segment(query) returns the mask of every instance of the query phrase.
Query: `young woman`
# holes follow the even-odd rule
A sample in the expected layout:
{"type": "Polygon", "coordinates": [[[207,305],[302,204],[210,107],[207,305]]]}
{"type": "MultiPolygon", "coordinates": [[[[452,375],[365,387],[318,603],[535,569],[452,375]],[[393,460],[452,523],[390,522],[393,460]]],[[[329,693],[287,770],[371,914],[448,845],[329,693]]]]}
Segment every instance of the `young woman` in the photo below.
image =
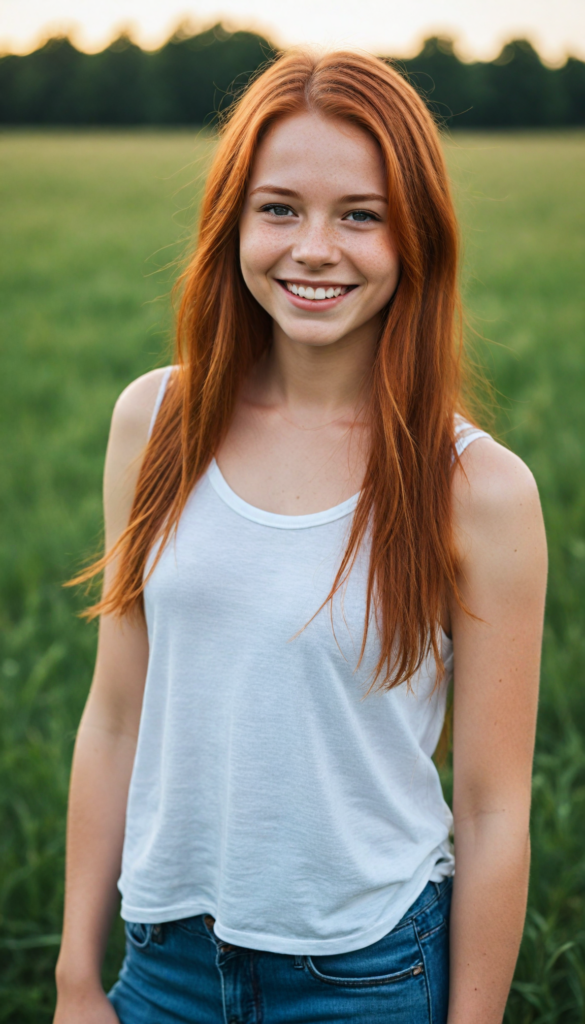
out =
{"type": "Polygon", "coordinates": [[[429,1024],[497,1024],[502,1018],[523,927],[528,875],[530,785],[546,566],[545,544],[536,486],[524,463],[463,418],[456,328],[457,234],[438,134],[422,102],[405,80],[378,59],[341,52],[316,59],[302,52],[283,56],[252,84],[224,128],[204,197],[197,251],[184,277],[175,367],[146,374],[124,391],[114,412],[105,470],[105,586],[96,672],[76,744],[70,800],[65,926],[59,962],[56,1024],[317,1024],[429,1024]],[[431,758],[443,726],[447,685],[454,670],[454,865],[450,834],[453,822],[431,758]],[[120,869],[128,952],[118,982],[107,998],[99,972],[120,869]]]}

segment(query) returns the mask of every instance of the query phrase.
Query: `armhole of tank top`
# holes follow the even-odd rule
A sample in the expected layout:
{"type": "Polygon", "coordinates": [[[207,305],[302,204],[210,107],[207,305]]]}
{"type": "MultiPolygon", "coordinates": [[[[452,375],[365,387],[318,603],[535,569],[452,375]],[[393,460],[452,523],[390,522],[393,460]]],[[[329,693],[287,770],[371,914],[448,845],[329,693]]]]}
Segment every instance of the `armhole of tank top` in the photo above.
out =
{"type": "Polygon", "coordinates": [[[491,435],[470,423],[458,414],[456,414],[455,433],[455,445],[458,456],[460,457],[467,447],[474,441],[481,438],[490,438],[491,435]]]}
{"type": "Polygon", "coordinates": [[[152,413],[148,433],[147,440],[150,440],[152,433],[166,390],[173,367],[169,365],[163,374],[152,413]]]}

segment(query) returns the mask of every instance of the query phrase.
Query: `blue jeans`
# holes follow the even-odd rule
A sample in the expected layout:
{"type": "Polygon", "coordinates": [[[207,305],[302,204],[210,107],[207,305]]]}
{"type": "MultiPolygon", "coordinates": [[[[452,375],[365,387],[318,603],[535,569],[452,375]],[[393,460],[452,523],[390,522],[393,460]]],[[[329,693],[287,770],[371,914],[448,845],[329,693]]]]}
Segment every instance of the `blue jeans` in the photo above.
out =
{"type": "Polygon", "coordinates": [[[449,917],[451,897],[451,878],[439,883],[429,883],[398,925],[378,942],[353,952],[319,956],[298,956],[257,951],[228,945],[214,935],[212,917],[201,915],[161,925],[126,924],[127,950],[120,978],[108,995],[122,1024],[318,1024],[445,1024],[447,1017],[449,960],[449,917]]]}

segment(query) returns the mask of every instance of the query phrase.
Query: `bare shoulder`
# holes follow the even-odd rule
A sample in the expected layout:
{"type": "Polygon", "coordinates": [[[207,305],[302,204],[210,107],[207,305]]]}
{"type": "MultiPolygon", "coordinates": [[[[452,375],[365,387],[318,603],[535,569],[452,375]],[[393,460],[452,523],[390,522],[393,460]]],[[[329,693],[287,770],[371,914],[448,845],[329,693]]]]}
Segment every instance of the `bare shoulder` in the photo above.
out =
{"type": "Polygon", "coordinates": [[[471,525],[473,521],[488,523],[509,515],[513,510],[535,505],[539,507],[538,489],[531,471],[519,457],[490,438],[479,438],[469,445],[461,457],[461,463],[455,471],[453,482],[454,513],[456,524],[460,526],[471,525]]]}
{"type": "Polygon", "coordinates": [[[469,445],[461,457],[461,464],[456,469],[453,481],[453,508],[454,524],[458,545],[463,558],[478,546],[487,547],[492,554],[519,553],[521,549],[545,549],[543,523],[537,484],[530,470],[519,457],[490,438],[479,438],[469,445]]]}
{"type": "Polygon", "coordinates": [[[125,388],[116,401],[112,418],[112,431],[119,435],[124,435],[130,442],[134,441],[142,445],[146,443],[150,423],[154,407],[163,378],[168,369],[164,367],[150,371],[132,382],[125,388]]]}
{"type": "Polygon", "coordinates": [[[127,523],[144,451],[147,443],[149,428],[160,387],[168,368],[160,368],[146,373],[127,386],[118,398],[113,411],[104,475],[104,494],[107,546],[113,544],[127,523]]]}

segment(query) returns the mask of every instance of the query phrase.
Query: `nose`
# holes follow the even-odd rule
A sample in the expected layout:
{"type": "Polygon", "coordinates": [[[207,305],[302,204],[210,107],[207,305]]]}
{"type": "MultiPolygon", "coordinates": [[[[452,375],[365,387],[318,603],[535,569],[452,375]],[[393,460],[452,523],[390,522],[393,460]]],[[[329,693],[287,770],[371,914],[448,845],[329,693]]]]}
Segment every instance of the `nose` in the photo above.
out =
{"type": "Polygon", "coordinates": [[[315,218],[300,225],[295,235],[294,242],[291,253],[292,259],[310,269],[315,270],[327,266],[333,266],[339,262],[340,256],[339,250],[335,237],[328,224],[320,218],[315,218]]]}

